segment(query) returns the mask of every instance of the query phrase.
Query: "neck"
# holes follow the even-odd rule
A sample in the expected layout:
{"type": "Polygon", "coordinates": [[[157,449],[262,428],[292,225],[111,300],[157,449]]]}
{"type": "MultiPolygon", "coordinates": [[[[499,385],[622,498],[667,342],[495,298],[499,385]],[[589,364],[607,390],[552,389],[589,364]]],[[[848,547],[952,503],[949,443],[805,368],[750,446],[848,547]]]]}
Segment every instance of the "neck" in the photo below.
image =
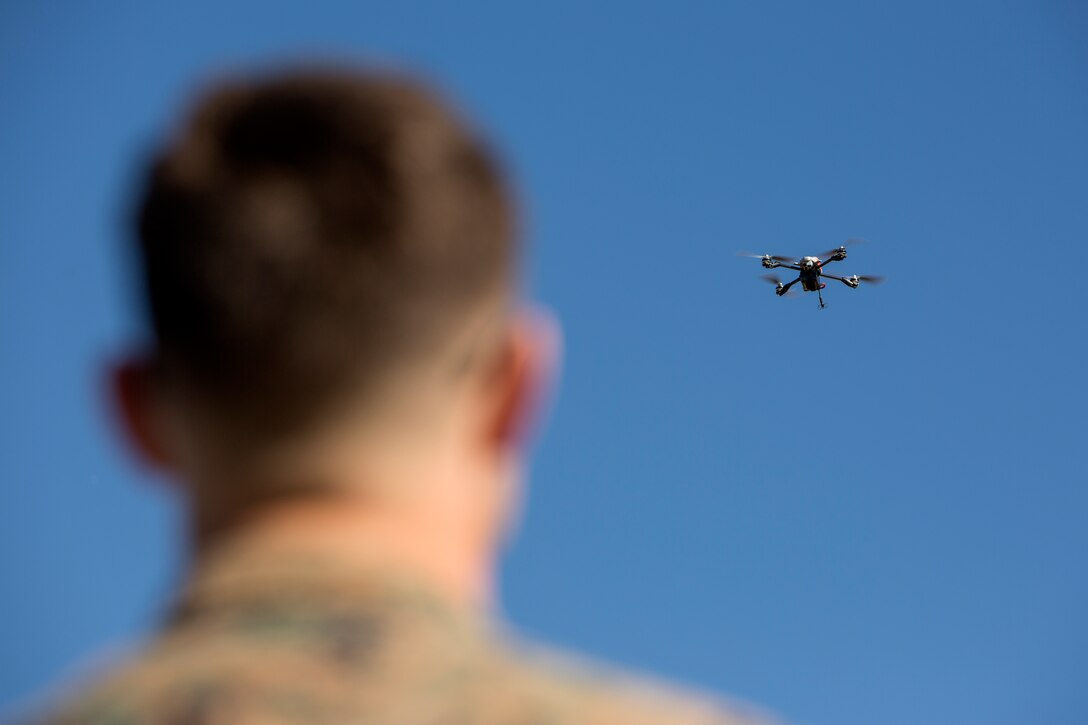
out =
{"type": "Polygon", "coordinates": [[[269,503],[243,517],[211,527],[199,516],[193,533],[198,557],[222,544],[239,545],[272,553],[317,555],[362,570],[394,571],[414,578],[454,604],[474,609],[490,609],[494,603],[494,555],[469,537],[457,520],[422,510],[382,510],[379,503],[345,496],[328,495],[312,499],[269,503]]]}

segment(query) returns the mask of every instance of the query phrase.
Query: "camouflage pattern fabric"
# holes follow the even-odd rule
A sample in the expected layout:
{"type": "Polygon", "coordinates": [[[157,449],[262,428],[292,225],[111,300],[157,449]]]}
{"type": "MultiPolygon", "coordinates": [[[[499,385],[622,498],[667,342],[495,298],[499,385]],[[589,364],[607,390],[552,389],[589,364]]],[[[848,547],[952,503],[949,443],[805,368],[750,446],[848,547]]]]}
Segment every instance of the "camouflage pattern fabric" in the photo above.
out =
{"type": "Polygon", "coordinates": [[[234,551],[203,562],[163,630],[125,663],[55,706],[39,723],[102,725],[179,725],[339,723],[398,725],[639,725],[749,725],[767,721],[712,699],[685,694],[650,681],[635,679],[518,642],[479,613],[461,611],[431,593],[390,573],[350,571],[327,560],[277,557],[234,551]]]}

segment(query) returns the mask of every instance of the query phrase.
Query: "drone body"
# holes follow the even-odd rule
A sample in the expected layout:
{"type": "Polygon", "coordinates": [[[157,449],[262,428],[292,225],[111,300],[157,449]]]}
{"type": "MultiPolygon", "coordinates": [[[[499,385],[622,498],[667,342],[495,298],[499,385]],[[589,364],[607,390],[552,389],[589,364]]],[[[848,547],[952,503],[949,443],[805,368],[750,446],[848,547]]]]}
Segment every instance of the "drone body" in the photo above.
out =
{"type": "Polygon", "coordinates": [[[765,275],[765,279],[775,284],[776,295],[785,296],[795,284],[800,283],[802,290],[806,292],[817,292],[820,310],[826,306],[822,297],[822,291],[827,285],[820,280],[824,278],[837,280],[854,290],[863,282],[875,285],[884,280],[882,277],[855,275],[844,277],[836,276],[823,271],[825,266],[831,262],[840,261],[847,259],[846,245],[863,240],[847,240],[843,245],[816,256],[805,256],[800,259],[766,254],[762,255],[743,253],[741,255],[759,258],[763,267],[767,269],[786,268],[799,272],[798,278],[785,284],[773,275],[765,275]]]}

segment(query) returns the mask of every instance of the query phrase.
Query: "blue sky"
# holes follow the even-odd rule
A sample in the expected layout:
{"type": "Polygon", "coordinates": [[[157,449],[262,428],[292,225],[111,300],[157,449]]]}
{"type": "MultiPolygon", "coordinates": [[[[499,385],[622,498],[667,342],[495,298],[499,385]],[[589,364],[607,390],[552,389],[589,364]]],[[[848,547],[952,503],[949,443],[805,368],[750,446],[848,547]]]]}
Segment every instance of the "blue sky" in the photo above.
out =
{"type": "Polygon", "coordinates": [[[5,463],[0,542],[0,712],[12,711],[82,661],[152,627],[176,579],[182,555],[177,500],[128,461],[105,413],[100,386],[104,364],[139,333],[120,232],[135,165],[200,81],[224,69],[301,58],[369,58],[423,72],[464,103],[506,156],[527,207],[529,288],[564,324],[566,358],[557,397],[537,447],[528,513],[504,564],[504,600],[509,619],[530,633],[616,662],[765,704],[788,721],[816,725],[1045,722],[1058,725],[1087,722],[1088,489],[1083,466],[1086,350],[1081,263],[1088,226],[1088,12],[1077,2],[743,3],[707,2],[193,3],[164,7],[141,2],[0,3],[0,452],[5,463]],[[739,248],[800,256],[856,236],[870,239],[839,266],[846,273],[887,274],[886,285],[853,291],[833,282],[820,312],[812,295],[778,300],[739,248]]]}

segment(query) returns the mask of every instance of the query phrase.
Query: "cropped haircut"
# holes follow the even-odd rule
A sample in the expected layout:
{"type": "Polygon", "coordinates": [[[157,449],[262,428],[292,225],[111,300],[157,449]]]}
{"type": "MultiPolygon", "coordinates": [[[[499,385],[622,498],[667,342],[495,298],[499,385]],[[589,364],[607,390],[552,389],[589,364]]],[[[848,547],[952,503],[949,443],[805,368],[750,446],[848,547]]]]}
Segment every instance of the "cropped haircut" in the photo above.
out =
{"type": "Polygon", "coordinates": [[[159,376],[180,384],[223,420],[260,434],[295,431],[348,397],[376,386],[400,364],[428,358],[478,309],[506,304],[516,264],[516,216],[506,183],[490,151],[460,117],[435,94],[416,81],[384,73],[325,68],[235,79],[211,88],[151,164],[136,215],[138,247],[159,376]]]}

